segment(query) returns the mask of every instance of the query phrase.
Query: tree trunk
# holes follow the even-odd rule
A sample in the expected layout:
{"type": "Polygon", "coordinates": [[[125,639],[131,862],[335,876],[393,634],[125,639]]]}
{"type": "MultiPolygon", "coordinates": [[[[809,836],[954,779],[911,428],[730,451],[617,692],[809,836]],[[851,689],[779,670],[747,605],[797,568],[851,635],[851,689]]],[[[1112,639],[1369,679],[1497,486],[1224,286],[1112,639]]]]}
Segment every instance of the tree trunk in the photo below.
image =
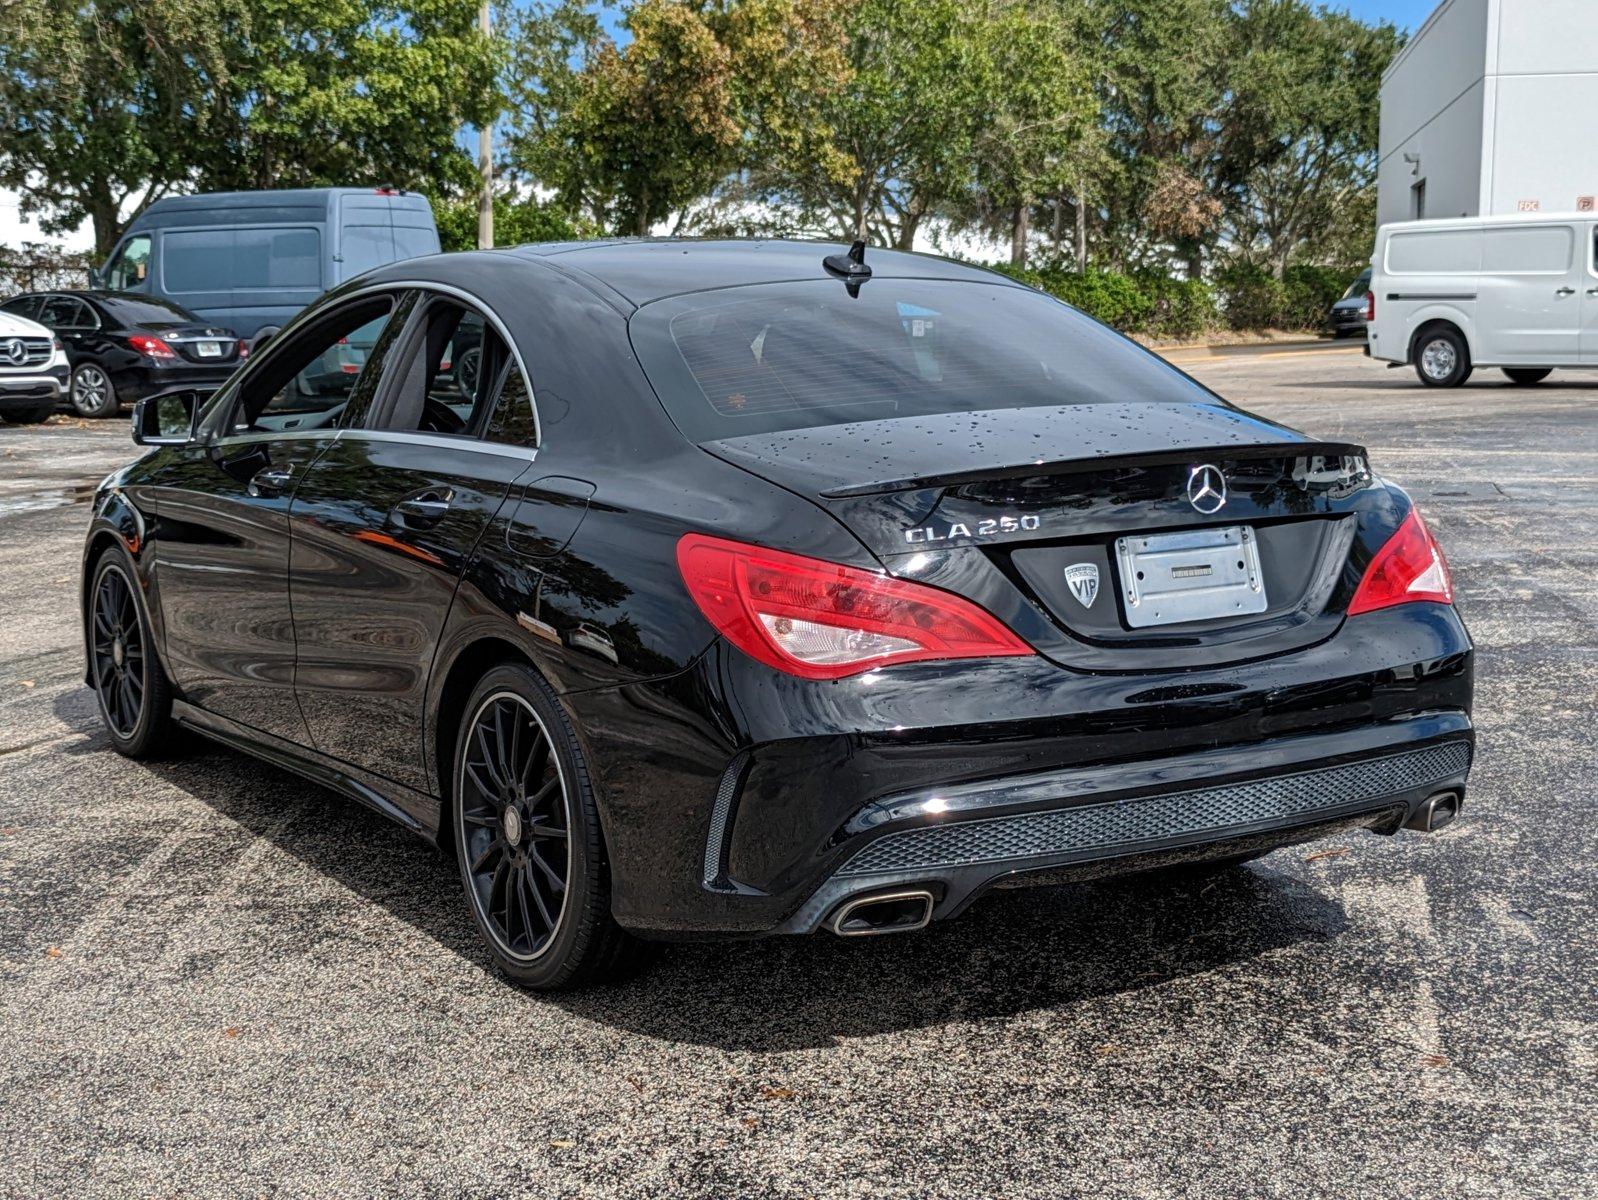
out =
{"type": "Polygon", "coordinates": [[[1076,264],[1078,273],[1085,273],[1088,264],[1087,243],[1087,210],[1085,194],[1079,182],[1076,198],[1075,213],[1075,246],[1076,264]]]}
{"type": "Polygon", "coordinates": [[[1030,207],[1028,199],[1024,197],[1014,207],[1012,214],[1011,247],[1011,265],[1025,268],[1027,259],[1030,207]]]}
{"type": "Polygon", "coordinates": [[[95,253],[98,261],[103,262],[113,249],[125,226],[120,222],[117,202],[108,194],[102,193],[91,198],[87,205],[90,214],[95,241],[95,253]]]}

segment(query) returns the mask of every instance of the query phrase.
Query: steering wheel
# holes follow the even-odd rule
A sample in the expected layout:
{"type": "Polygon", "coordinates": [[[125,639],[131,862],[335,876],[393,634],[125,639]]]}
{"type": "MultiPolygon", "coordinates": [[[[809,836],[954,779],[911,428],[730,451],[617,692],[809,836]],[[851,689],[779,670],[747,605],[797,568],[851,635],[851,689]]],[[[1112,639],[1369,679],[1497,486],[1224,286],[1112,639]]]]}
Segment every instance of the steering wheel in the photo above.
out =
{"type": "Polygon", "coordinates": [[[466,422],[449,407],[430,396],[424,402],[423,411],[419,426],[421,431],[445,434],[460,434],[466,430],[466,422]]]}

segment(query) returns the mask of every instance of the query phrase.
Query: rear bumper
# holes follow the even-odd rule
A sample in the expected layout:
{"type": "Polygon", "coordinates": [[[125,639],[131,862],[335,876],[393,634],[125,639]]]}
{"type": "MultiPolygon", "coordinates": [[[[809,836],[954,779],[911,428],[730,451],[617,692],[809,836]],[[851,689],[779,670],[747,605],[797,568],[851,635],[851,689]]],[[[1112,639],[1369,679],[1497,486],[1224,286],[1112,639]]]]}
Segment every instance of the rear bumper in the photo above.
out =
{"type": "Polygon", "coordinates": [[[1047,772],[968,789],[949,797],[918,793],[875,804],[857,816],[858,825],[884,821],[781,927],[781,932],[812,933],[829,913],[850,898],[917,885],[935,896],[933,919],[950,918],[991,886],[1016,886],[1071,877],[1070,867],[1096,866],[1095,875],[1137,870],[1187,858],[1222,857],[1360,826],[1392,834],[1441,791],[1463,796],[1474,748],[1469,719],[1458,713],[1428,715],[1367,729],[1183,756],[1157,764],[1135,764],[1092,781],[1102,786],[1082,793],[1083,772],[1047,772]],[[1037,797],[1018,807],[1017,796],[1037,797]]]}
{"type": "Polygon", "coordinates": [[[207,365],[180,362],[169,365],[156,366],[138,365],[111,372],[112,381],[120,401],[125,404],[132,404],[156,392],[182,386],[215,387],[226,381],[240,364],[236,362],[227,364],[207,365]]]}
{"type": "Polygon", "coordinates": [[[1471,744],[1472,648],[1455,609],[1417,603],[1354,618],[1326,642],[1275,658],[1202,670],[1118,674],[1075,672],[1038,658],[914,664],[821,685],[779,676],[719,643],[688,672],[654,684],[565,695],[595,769],[613,880],[613,911],[622,925],[660,937],[732,936],[812,929],[842,898],[911,878],[939,885],[938,917],[949,916],[985,887],[1060,868],[1134,869],[1147,853],[1189,852],[1262,834],[1291,840],[1314,828],[1351,819],[1392,831],[1438,790],[1464,788],[1471,744]],[[1317,773],[1461,742],[1466,759],[1414,778],[1362,771],[1327,778],[1317,773]],[[963,846],[999,833],[1008,849],[972,859],[963,846]],[[1258,797],[1242,785],[1289,779],[1258,797]],[[1000,827],[995,822],[1040,816],[1046,820],[1000,827]]]}

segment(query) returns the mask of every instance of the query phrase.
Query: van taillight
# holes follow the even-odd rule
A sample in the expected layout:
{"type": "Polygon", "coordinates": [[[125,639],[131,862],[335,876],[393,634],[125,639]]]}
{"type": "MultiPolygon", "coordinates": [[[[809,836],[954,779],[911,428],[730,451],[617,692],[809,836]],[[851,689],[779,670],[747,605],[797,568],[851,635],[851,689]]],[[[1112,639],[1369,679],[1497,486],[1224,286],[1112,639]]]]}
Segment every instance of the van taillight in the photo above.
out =
{"type": "Polygon", "coordinates": [[[1376,297],[1374,291],[1366,293],[1366,309],[1365,318],[1368,323],[1374,323],[1376,319],[1376,297]]]}

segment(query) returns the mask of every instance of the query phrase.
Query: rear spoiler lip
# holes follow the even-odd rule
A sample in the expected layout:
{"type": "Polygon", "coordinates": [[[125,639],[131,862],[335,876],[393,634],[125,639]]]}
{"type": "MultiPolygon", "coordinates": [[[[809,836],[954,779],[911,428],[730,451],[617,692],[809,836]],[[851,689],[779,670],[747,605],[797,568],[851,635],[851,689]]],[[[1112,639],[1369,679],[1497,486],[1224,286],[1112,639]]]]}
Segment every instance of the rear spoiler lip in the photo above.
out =
{"type": "Polygon", "coordinates": [[[1043,475],[1074,474],[1133,465],[1156,466],[1189,463],[1196,465],[1209,459],[1233,460],[1288,456],[1369,457],[1365,447],[1355,443],[1308,440],[1208,447],[1180,447],[1165,451],[1096,455],[1051,461],[875,481],[824,490],[817,494],[826,499],[845,499],[914,489],[955,487],[966,484],[1043,475]]]}

